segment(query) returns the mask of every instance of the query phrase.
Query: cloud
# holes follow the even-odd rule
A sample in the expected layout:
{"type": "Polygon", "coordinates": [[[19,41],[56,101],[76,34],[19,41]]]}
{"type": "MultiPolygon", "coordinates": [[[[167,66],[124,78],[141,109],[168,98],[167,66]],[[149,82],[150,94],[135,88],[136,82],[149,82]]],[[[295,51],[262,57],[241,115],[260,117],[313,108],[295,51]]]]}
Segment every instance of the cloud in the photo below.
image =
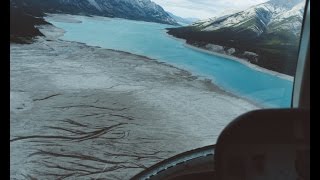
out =
{"type": "Polygon", "coordinates": [[[151,0],[158,4],[162,6],[165,10],[182,17],[196,17],[202,19],[204,19],[216,16],[222,14],[224,14],[229,11],[243,10],[250,7],[251,6],[262,3],[268,1],[266,0],[151,0]]]}

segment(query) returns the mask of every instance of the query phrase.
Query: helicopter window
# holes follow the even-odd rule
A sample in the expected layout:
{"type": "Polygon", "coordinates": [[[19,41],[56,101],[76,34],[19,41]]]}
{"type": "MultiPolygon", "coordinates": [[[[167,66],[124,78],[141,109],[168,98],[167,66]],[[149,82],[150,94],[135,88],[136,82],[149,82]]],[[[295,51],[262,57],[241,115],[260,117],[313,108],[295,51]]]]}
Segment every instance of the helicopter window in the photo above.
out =
{"type": "MultiPolygon", "coordinates": [[[[10,168],[11,179],[61,179],[65,178],[78,179],[98,179],[104,177],[108,179],[128,179],[149,166],[180,153],[201,147],[214,144],[221,132],[231,120],[246,112],[263,108],[292,108],[292,100],[305,7],[304,0],[130,0],[90,0],[86,1],[70,0],[66,1],[58,0],[45,1],[41,0],[10,0],[10,147],[11,151],[10,168]]],[[[265,172],[264,162],[266,156],[258,154],[250,161],[258,166],[255,170],[258,174],[265,172]]],[[[235,165],[245,163],[237,159],[231,159],[235,165]]],[[[304,157],[297,157],[297,161],[303,161],[304,157]]],[[[303,177],[303,168],[297,167],[300,171],[303,177]]]]}

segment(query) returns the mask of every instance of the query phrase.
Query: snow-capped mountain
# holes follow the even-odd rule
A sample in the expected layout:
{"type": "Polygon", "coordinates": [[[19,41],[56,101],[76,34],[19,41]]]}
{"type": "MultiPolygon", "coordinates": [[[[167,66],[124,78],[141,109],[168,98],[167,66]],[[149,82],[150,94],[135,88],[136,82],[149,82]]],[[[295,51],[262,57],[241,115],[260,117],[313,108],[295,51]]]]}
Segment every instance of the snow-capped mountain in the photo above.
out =
{"type": "Polygon", "coordinates": [[[304,2],[300,2],[291,9],[288,11],[286,11],[273,17],[268,25],[267,33],[270,33],[280,31],[286,31],[286,32],[290,31],[295,35],[298,37],[300,34],[303,17],[303,15],[305,4],[304,2]]]}
{"type": "Polygon", "coordinates": [[[202,31],[213,31],[230,28],[234,31],[239,33],[243,31],[249,31],[253,33],[253,35],[259,36],[265,32],[267,33],[275,31],[275,29],[279,29],[290,30],[294,34],[298,35],[301,28],[302,19],[303,15],[304,1],[300,0],[273,0],[265,3],[254,6],[246,10],[232,14],[200,21],[190,25],[202,31]]]}
{"type": "Polygon", "coordinates": [[[186,39],[189,44],[208,50],[216,52],[230,55],[245,59],[250,62],[266,68],[291,75],[293,75],[295,70],[297,55],[297,49],[299,45],[305,2],[304,0],[271,0],[264,3],[253,6],[245,10],[234,13],[199,21],[185,27],[175,28],[168,28],[168,33],[179,38],[186,39]]]}
{"type": "Polygon", "coordinates": [[[36,8],[40,9],[44,12],[59,13],[80,14],[85,15],[94,15],[112,17],[116,17],[137,20],[141,20],[145,21],[163,23],[176,25],[177,23],[162,7],[153,2],[149,0],[11,0],[10,3],[15,3],[20,5],[24,8],[36,8]]]}

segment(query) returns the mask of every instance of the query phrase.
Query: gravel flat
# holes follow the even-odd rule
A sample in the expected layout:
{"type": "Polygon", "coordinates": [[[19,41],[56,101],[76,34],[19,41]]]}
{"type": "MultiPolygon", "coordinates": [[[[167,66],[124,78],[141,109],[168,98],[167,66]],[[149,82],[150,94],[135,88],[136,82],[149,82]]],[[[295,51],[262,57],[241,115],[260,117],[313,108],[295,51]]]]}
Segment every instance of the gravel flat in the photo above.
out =
{"type": "Polygon", "coordinates": [[[39,38],[32,44],[10,44],[10,81],[11,85],[10,104],[10,169],[11,179],[118,179],[125,180],[153,164],[182,152],[207,145],[214,144],[219,134],[232,119],[244,112],[259,108],[253,104],[223,91],[209,81],[201,80],[186,71],[156,61],[148,58],[128,53],[88,46],[80,43],[64,41],[58,39],[64,32],[52,26],[41,26],[41,30],[47,36],[39,38]]]}

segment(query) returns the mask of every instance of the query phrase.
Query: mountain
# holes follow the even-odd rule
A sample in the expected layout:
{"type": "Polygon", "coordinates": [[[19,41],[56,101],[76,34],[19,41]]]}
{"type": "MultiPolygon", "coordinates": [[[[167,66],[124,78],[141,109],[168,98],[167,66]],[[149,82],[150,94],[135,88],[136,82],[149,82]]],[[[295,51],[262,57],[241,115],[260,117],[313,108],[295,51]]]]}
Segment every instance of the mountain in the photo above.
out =
{"type": "Polygon", "coordinates": [[[153,22],[175,25],[177,25],[177,23],[168,13],[164,11],[162,7],[149,0],[11,0],[10,3],[12,4],[16,4],[16,6],[20,6],[28,11],[32,11],[33,8],[39,9],[43,12],[48,13],[63,13],[83,15],[92,15],[123,18],[135,20],[139,20],[153,22]]]}
{"type": "Polygon", "coordinates": [[[199,20],[200,19],[194,18],[184,18],[174,15],[173,13],[167,12],[177,23],[183,26],[191,25],[193,23],[199,20]]]}
{"type": "Polygon", "coordinates": [[[295,73],[298,45],[299,47],[300,33],[302,24],[304,8],[304,1],[300,0],[272,0],[265,3],[260,4],[239,12],[196,22],[189,26],[178,28],[169,28],[168,33],[179,38],[186,39],[189,44],[194,45],[198,47],[217,52],[219,48],[219,53],[223,53],[241,58],[246,59],[250,62],[271,70],[291,75],[295,73]]]}

